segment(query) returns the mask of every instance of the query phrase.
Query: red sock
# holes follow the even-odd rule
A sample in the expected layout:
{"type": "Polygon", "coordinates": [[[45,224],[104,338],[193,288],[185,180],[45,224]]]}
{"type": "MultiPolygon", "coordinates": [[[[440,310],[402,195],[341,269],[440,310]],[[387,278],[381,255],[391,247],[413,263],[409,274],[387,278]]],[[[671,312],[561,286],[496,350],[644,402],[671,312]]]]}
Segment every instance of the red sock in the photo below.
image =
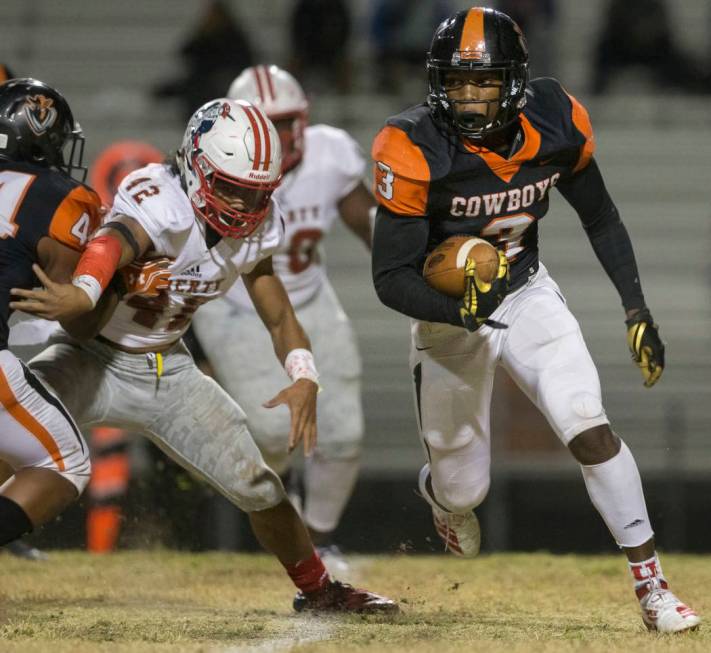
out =
{"type": "Polygon", "coordinates": [[[319,590],[325,586],[330,582],[330,577],[317,552],[314,550],[310,557],[297,563],[284,565],[288,574],[296,586],[305,593],[310,593],[319,590]]]}

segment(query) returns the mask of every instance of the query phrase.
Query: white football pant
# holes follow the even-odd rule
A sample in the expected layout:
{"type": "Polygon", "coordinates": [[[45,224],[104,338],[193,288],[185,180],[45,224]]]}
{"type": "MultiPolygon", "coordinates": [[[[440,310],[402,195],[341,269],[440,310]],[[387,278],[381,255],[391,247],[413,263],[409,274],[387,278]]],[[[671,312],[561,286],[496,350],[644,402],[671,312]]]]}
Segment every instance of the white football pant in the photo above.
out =
{"type": "Polygon", "coordinates": [[[542,266],[525,286],[506,297],[491,318],[509,326],[505,330],[484,326],[474,333],[446,324],[412,321],[411,363],[415,384],[416,405],[423,443],[429,460],[435,497],[440,505],[451,512],[463,513],[479,505],[486,496],[490,481],[490,406],[495,369],[500,364],[547,419],[562,442],[567,445],[578,434],[593,427],[609,423],[602,405],[599,379],[576,320],[568,309],[557,285],[542,266]]]}
{"type": "MultiPolygon", "coordinates": [[[[310,339],[322,390],[318,396],[318,440],[314,460],[306,463],[304,519],[309,526],[320,531],[329,531],[335,528],[349,498],[356,480],[364,428],[360,391],[361,364],[354,331],[330,284],[325,282],[314,299],[296,308],[296,315],[310,339]]],[[[261,405],[291,383],[275,355],[272,341],[260,318],[254,311],[246,311],[221,298],[203,305],[193,320],[193,326],[218,380],[230,395],[238,399],[248,416],[250,431],[269,465],[281,475],[289,468],[288,437],[290,426],[290,415],[286,407],[267,409],[261,405]]]]}

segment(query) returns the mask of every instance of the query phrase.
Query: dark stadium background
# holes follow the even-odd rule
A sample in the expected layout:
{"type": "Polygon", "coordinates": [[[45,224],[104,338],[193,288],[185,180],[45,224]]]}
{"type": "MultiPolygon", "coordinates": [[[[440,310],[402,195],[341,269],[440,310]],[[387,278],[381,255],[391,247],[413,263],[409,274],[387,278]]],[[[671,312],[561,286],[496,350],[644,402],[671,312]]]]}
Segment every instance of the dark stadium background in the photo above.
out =
{"type": "MultiPolygon", "coordinates": [[[[711,148],[708,71],[711,60],[711,7],[706,0],[666,1],[669,33],[677,53],[676,67],[669,67],[670,48],[657,62],[646,59],[595,82],[597,44],[608,17],[609,0],[558,0],[528,25],[534,74],[555,75],[590,111],[598,142],[598,161],[635,245],[645,295],[667,343],[667,370],[659,386],[645,391],[627,352],[622,312],[617,295],[595,259],[575,215],[558,195],[541,227],[541,257],[562,288],[580,323],[600,373],[606,406],[616,432],[628,442],[639,462],[660,548],[670,550],[711,551],[708,504],[711,493],[711,351],[709,155],[711,148]]],[[[109,143],[120,138],[140,138],[167,150],[178,146],[185,123],[181,101],[156,95],[186,74],[177,52],[198,23],[205,3],[172,0],[105,2],[34,0],[4,0],[0,36],[0,59],[19,76],[34,76],[62,90],[86,132],[88,160],[109,143]]],[[[358,333],[364,362],[363,392],[367,429],[362,475],[338,536],[347,551],[439,551],[427,505],[414,494],[422,455],[416,432],[407,364],[408,321],[381,306],[372,290],[367,254],[340,226],[326,244],[331,277],[358,333]]],[[[495,395],[492,489],[480,512],[484,550],[612,551],[615,546],[587,497],[578,468],[529,404],[501,377],[495,395]]],[[[312,100],[310,120],[345,127],[366,150],[386,117],[425,98],[424,39],[419,62],[385,71],[370,31],[374,0],[350,0],[351,22],[347,53],[350,77],[334,64],[305,76],[312,100]],[[329,68],[342,71],[329,80],[329,68]]],[[[127,499],[123,546],[169,546],[192,548],[255,548],[242,517],[203,486],[145,453],[127,499]]],[[[226,3],[251,45],[259,63],[295,64],[289,36],[290,16],[296,3],[290,0],[234,1],[226,3]]],[[[41,547],[80,547],[83,543],[82,503],[31,539],[41,547]]],[[[612,43],[631,42],[633,32],[659,30],[640,14],[629,25],[617,23],[612,43]]],[[[408,0],[403,11],[422,16],[437,3],[408,0]]],[[[455,9],[469,5],[459,0],[448,4],[455,9]]],[[[644,0],[627,3],[645,9],[644,0]]]]}

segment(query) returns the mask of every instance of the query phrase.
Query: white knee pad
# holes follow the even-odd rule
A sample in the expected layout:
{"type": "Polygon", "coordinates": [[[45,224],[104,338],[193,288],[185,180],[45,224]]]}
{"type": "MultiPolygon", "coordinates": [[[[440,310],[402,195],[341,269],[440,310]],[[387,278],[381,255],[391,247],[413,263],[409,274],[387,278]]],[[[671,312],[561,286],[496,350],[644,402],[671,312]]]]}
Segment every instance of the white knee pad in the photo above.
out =
{"type": "Polygon", "coordinates": [[[639,546],[649,540],[653,534],[646,506],[639,472],[635,461],[627,445],[622,441],[620,451],[611,459],[596,465],[580,465],[590,499],[602,517],[619,546],[627,548],[639,546]]]}
{"type": "Polygon", "coordinates": [[[305,494],[303,515],[305,523],[314,530],[327,533],[335,530],[351,496],[355,485],[360,464],[359,457],[347,459],[328,459],[317,453],[306,459],[304,476],[305,494]]]}
{"type": "Polygon", "coordinates": [[[488,469],[484,470],[478,465],[468,465],[462,461],[461,467],[453,469],[452,473],[439,473],[433,468],[429,471],[432,475],[432,489],[434,493],[434,498],[439,507],[456,514],[464,514],[478,507],[485,499],[490,486],[490,477],[488,469]]]}

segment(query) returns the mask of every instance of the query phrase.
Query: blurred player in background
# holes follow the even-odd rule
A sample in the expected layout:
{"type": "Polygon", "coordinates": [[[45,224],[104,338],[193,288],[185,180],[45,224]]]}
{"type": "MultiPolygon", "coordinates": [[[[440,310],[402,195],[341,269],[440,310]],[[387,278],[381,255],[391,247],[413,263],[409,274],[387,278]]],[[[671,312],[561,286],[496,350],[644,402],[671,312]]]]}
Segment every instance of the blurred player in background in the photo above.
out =
{"type": "MultiPolygon", "coordinates": [[[[92,474],[87,493],[89,501],[86,519],[86,540],[87,550],[93,553],[104,553],[113,551],[116,547],[121,530],[122,514],[122,503],[127,492],[130,478],[130,465],[129,452],[130,434],[122,429],[109,426],[99,426],[92,429],[89,443],[91,451],[92,474]]],[[[161,151],[144,141],[124,140],[111,144],[98,155],[89,171],[89,181],[91,186],[99,195],[105,207],[110,207],[121,182],[126,175],[151,163],[160,163],[165,157],[161,151]]]]}
{"type": "MultiPolygon", "coordinates": [[[[40,283],[35,273],[36,264],[41,264],[49,277],[59,282],[69,281],[82,251],[101,218],[100,200],[94,192],[71,176],[75,172],[86,174],[82,164],[84,139],[65,98],[56,90],[37,80],[24,78],[10,80],[0,86],[0,256],[0,423],[0,458],[12,471],[12,476],[0,485],[0,546],[10,543],[56,516],[81,494],[89,479],[90,465],[87,446],[68,410],[8,348],[11,289],[16,288],[30,289],[40,283]]],[[[79,332],[70,319],[62,325],[76,333],[88,334],[93,326],[85,315],[79,332]]]]}
{"type": "MultiPolygon", "coordinates": [[[[363,182],[366,163],[358,145],[345,131],[325,125],[307,125],[308,103],[301,87],[292,75],[276,66],[261,65],[247,69],[233,81],[227,96],[234,99],[244,99],[262,108],[277,128],[282,146],[284,179],[274,195],[285,215],[286,236],[271,259],[300,321],[309,334],[320,373],[318,428],[319,440],[314,455],[305,460],[303,518],[320,553],[344,571],[346,563],[332,538],[356,482],[363,434],[363,418],[360,393],[361,364],[355,335],[326,275],[321,242],[339,216],[369,250],[371,243],[370,213],[376,202],[363,182]]],[[[283,477],[292,463],[288,448],[289,414],[263,408],[263,397],[274,393],[284,382],[284,372],[270,354],[272,345],[243,283],[237,282],[222,300],[211,303],[195,317],[195,331],[219,382],[246,410],[253,436],[269,465],[283,477]],[[229,337],[236,325],[245,338],[229,337]]]]}
{"type": "MultiPolygon", "coordinates": [[[[292,383],[267,402],[269,406],[287,405],[291,415],[290,448],[303,441],[307,454],[315,446],[317,375],[308,340],[272,267],[271,256],[284,238],[284,219],[271,197],[281,178],[281,152],[277,131],[259,109],[247,103],[218,98],[198,109],[189,121],[179,152],[172,163],[148,165],[128,175],[121,184],[109,216],[89,243],[70,284],[54,284],[42,275],[45,290],[14,292],[23,299],[12,306],[51,319],[83,315],[105,294],[108,280],[123,267],[126,291],[99,337],[86,343],[70,339],[52,345],[30,365],[74,410],[79,424],[108,423],[144,433],[177,463],[203,479],[247,513],[258,541],[278,558],[299,590],[294,602],[295,609],[356,612],[398,610],[391,600],[332,580],[314,548],[304,524],[289,501],[279,477],[265,463],[248,430],[244,412],[213,380],[200,372],[181,339],[198,307],[219,296],[242,274],[250,296],[272,338],[274,349],[292,383]]],[[[228,338],[245,338],[236,323],[228,338]]]]}
{"type": "Polygon", "coordinates": [[[490,402],[495,369],[500,363],[546,418],[579,463],[589,496],[628,559],[645,625],[651,630],[675,632],[697,627],[701,619],[669,590],[658,559],[637,465],[627,445],[611,430],[602,402],[598,376],[579,328],[560,291],[538,259],[537,224],[547,211],[550,191],[555,186],[578,213],[595,252],[619,293],[624,307],[630,348],[648,388],[657,382],[664,368],[664,347],[643,296],[630,238],[607,191],[593,155],[595,147],[588,113],[555,79],[541,78],[528,82],[528,54],[522,32],[506,14],[476,7],[453,15],[436,29],[428,59],[429,100],[390,119],[373,142],[377,195],[380,205],[374,234],[373,271],[375,286],[381,301],[413,319],[411,358],[421,435],[428,460],[420,475],[420,490],[431,506],[437,530],[453,553],[476,556],[481,538],[474,510],[485,498],[490,484],[490,402]],[[472,261],[466,264],[467,291],[461,300],[447,297],[427,285],[421,274],[425,254],[448,236],[465,233],[486,238],[505,253],[500,280],[482,285],[472,261]],[[511,267],[507,289],[506,267],[511,267]]]}

